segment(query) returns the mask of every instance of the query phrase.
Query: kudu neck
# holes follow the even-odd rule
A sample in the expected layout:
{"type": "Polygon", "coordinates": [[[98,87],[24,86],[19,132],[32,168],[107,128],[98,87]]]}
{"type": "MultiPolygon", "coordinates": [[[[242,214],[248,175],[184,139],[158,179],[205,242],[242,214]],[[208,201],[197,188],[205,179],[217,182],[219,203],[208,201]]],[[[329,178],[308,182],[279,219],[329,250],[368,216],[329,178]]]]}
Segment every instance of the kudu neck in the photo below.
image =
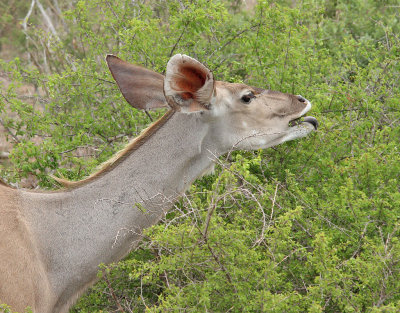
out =
{"type": "Polygon", "coordinates": [[[51,283],[56,291],[60,302],[80,292],[91,281],[95,279],[99,264],[114,262],[126,255],[140,240],[143,229],[157,223],[166,211],[170,209],[176,200],[194,180],[206,170],[212,162],[216,152],[207,140],[209,127],[198,114],[190,114],[174,113],[165,124],[137,149],[128,155],[110,171],[86,184],[66,192],[48,193],[32,193],[28,192],[24,195],[26,211],[30,218],[43,254],[49,267],[51,283]]]}

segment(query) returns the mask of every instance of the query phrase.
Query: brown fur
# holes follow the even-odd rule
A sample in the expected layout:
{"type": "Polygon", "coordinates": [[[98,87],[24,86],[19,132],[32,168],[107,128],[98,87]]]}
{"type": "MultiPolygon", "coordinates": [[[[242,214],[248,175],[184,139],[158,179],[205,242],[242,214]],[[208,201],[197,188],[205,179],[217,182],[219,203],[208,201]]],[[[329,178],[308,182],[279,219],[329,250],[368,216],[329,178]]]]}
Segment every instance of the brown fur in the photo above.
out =
{"type": "Polygon", "coordinates": [[[23,215],[19,210],[18,191],[1,184],[0,187],[0,251],[0,303],[6,303],[19,312],[23,312],[26,307],[30,305],[33,310],[38,307],[45,308],[51,304],[42,302],[51,298],[49,286],[46,282],[46,272],[44,264],[36,252],[38,251],[34,238],[31,233],[23,215]]]}
{"type": "Polygon", "coordinates": [[[254,89],[242,84],[215,83],[211,72],[188,56],[176,55],[168,62],[163,91],[160,82],[160,75],[126,63],[113,56],[107,58],[111,71],[125,97],[133,107],[150,108],[163,106],[165,102],[164,93],[172,108],[159,120],[154,123],[109,161],[103,164],[99,171],[81,181],[71,182],[61,179],[57,179],[71,190],[41,193],[10,188],[0,181],[0,303],[4,302],[21,312],[29,305],[35,313],[67,313],[71,305],[86,288],[95,281],[99,263],[107,264],[117,261],[127,254],[138,242],[144,229],[156,223],[172,206],[174,201],[191,183],[211,166],[215,158],[234,149],[254,150],[269,147],[305,136],[315,130],[315,125],[307,121],[301,125],[289,126],[289,122],[305,114],[311,107],[311,103],[295,96],[267,91],[262,92],[249,103],[242,101],[243,94],[254,89]],[[208,78],[197,92],[203,101],[181,101],[178,96],[182,92],[189,92],[192,85],[197,86],[201,80],[197,75],[188,74],[187,78],[193,80],[192,84],[183,84],[190,89],[173,91],[176,69],[188,61],[208,78]],[[135,204],[145,204],[145,213],[135,204]],[[185,114],[193,110],[203,112],[198,114],[185,114]],[[120,235],[121,230],[128,230],[126,235],[120,235]],[[201,106],[210,104],[208,110],[201,106]],[[143,84],[142,75],[146,78],[143,84]],[[139,85],[139,90],[133,91],[139,85]]]}

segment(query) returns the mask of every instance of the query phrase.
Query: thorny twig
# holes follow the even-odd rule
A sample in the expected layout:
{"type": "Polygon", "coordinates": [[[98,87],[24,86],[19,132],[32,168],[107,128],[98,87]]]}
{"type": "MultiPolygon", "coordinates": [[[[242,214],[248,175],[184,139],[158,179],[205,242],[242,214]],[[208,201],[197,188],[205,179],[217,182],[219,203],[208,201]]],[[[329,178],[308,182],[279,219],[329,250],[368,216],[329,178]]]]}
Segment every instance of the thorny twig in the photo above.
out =
{"type": "Polygon", "coordinates": [[[0,116],[0,123],[2,126],[13,139],[16,143],[20,143],[20,141],[5,124],[2,118],[0,116]]]}
{"type": "Polygon", "coordinates": [[[110,281],[109,280],[108,276],[105,269],[104,271],[103,269],[103,276],[105,281],[106,281],[108,288],[110,291],[111,295],[117,306],[119,312],[125,313],[125,312],[121,304],[120,303],[118,298],[115,293],[114,289],[113,289],[110,281]]]}
{"type": "Polygon", "coordinates": [[[183,36],[186,31],[187,28],[189,24],[189,22],[186,22],[186,23],[179,37],[175,43],[173,47],[170,52],[169,57],[171,58],[176,48],[183,36]]]}
{"type": "MultiPolygon", "coordinates": [[[[261,205],[253,194],[251,192],[252,197],[254,197],[254,199],[258,204],[263,215],[263,226],[262,231],[259,238],[257,239],[253,245],[253,247],[257,245],[264,240],[265,231],[267,227],[266,222],[265,213],[262,206],[261,205]]],[[[278,184],[276,184],[276,186],[272,202],[270,218],[270,220],[268,224],[268,227],[272,225],[274,210],[276,199],[278,188],[278,184]]]]}

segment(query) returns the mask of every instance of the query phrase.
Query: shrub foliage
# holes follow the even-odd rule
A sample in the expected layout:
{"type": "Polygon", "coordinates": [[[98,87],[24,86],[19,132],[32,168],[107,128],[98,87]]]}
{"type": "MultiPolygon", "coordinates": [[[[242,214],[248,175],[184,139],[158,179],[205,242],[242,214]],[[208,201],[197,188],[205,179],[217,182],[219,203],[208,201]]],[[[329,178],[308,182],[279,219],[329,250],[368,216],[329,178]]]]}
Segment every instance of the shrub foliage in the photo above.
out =
{"type": "MultiPolygon", "coordinates": [[[[56,33],[45,31],[45,25],[30,25],[25,33],[25,56],[0,65],[13,82],[0,95],[1,121],[15,145],[11,153],[11,164],[2,167],[2,176],[13,182],[33,174],[42,188],[54,188],[49,173],[79,180],[109,157],[153,118],[157,118],[162,112],[146,114],[132,109],[124,101],[106,68],[104,55],[110,53],[163,73],[170,55],[184,52],[206,64],[219,80],[238,82],[301,95],[314,102],[313,113],[321,124],[318,132],[307,138],[263,151],[231,153],[221,158],[214,174],[198,180],[160,224],[146,230],[141,245],[120,263],[100,267],[100,281],[81,299],[71,312],[316,312],[398,312],[400,308],[400,176],[400,38],[400,12],[397,1],[347,0],[259,1],[254,8],[244,8],[240,1],[176,1],[80,0],[71,4],[60,1],[63,11],[57,18],[56,33]],[[36,91],[31,97],[21,97],[18,91],[21,84],[34,86],[36,91]]],[[[33,21],[41,21],[37,11],[33,21]]]]}

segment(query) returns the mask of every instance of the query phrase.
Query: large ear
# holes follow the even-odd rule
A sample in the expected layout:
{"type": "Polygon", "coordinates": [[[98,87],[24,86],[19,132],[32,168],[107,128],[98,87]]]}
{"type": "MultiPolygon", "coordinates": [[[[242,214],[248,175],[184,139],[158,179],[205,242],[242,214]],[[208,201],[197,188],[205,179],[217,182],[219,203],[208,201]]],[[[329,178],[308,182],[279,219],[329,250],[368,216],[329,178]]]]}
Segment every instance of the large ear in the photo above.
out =
{"type": "Polygon", "coordinates": [[[210,109],[210,105],[215,95],[215,84],[212,72],[197,60],[185,55],[178,54],[173,56],[167,64],[165,81],[164,82],[164,93],[169,105],[175,109],[185,112],[195,112],[210,109]]]}
{"type": "Polygon", "coordinates": [[[106,60],[109,68],[121,92],[129,104],[138,109],[151,109],[163,107],[166,107],[167,105],[163,92],[163,86],[164,76],[142,67],[128,63],[113,55],[107,55],[106,60]]]}

